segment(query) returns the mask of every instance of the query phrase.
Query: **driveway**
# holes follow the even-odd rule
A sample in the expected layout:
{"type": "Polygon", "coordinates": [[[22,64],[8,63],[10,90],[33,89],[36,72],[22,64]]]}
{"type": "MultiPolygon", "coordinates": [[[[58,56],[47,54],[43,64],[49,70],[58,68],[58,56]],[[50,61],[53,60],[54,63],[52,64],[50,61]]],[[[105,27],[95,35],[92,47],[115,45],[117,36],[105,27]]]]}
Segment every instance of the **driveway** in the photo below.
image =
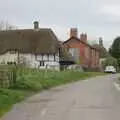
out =
{"type": "Polygon", "coordinates": [[[15,105],[15,107],[7,114],[1,119],[4,120],[119,120],[120,118],[120,92],[116,87],[115,88],[113,75],[109,75],[105,76],[101,76],[92,78],[84,81],[80,81],[75,83],[70,84],[54,88],[48,91],[45,91],[31,97],[25,101],[19,104],[15,105]]]}

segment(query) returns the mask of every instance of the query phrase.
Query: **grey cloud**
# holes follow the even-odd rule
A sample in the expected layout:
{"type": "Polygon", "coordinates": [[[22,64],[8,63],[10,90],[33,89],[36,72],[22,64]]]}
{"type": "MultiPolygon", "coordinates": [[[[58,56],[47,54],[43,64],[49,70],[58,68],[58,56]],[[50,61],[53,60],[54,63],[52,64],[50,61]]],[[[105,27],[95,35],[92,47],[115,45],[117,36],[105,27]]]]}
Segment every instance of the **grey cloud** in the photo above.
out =
{"type": "MultiPolygon", "coordinates": [[[[104,37],[108,42],[112,40],[116,33],[119,34],[120,28],[120,23],[118,19],[120,19],[119,17],[116,18],[112,16],[101,13],[101,9],[103,5],[106,6],[104,5],[120,4],[120,0],[18,0],[0,0],[0,19],[4,19],[9,21],[14,24],[17,24],[23,26],[28,26],[32,24],[33,20],[38,19],[39,19],[41,23],[43,23],[47,25],[54,25],[62,26],[65,32],[64,28],[68,28],[72,26],[74,27],[74,26],[79,28],[81,32],[84,31],[89,32],[87,33],[96,36],[104,36],[104,37]]],[[[62,35],[63,32],[61,27],[58,34],[62,35]]],[[[55,28],[55,27],[56,26],[52,27],[55,28]]],[[[63,36],[60,37],[63,38],[63,36]]]]}

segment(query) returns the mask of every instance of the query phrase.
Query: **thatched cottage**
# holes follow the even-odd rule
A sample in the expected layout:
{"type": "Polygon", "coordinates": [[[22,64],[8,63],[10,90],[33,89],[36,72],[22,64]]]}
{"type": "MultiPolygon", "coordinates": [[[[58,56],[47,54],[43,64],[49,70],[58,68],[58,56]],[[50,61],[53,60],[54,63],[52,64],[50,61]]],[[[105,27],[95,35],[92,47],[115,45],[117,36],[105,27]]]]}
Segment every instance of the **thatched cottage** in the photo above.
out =
{"type": "Polygon", "coordinates": [[[34,22],[34,29],[24,29],[16,30],[0,31],[0,64],[9,64],[14,63],[19,64],[23,63],[27,66],[31,67],[32,68],[47,68],[54,67],[55,69],[59,69],[59,42],[56,36],[51,29],[41,28],[39,28],[39,24],[36,20],[36,22],[34,22]]]}

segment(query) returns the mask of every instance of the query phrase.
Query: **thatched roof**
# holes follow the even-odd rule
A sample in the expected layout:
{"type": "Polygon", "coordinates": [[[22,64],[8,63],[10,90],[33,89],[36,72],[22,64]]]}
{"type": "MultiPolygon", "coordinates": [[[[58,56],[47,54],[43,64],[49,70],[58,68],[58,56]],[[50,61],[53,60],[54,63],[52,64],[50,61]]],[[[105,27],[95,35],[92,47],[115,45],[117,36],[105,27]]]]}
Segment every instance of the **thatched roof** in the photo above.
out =
{"type": "Polygon", "coordinates": [[[25,53],[38,53],[42,54],[46,53],[51,54],[57,53],[59,49],[59,43],[57,38],[51,29],[40,29],[36,31],[33,29],[24,29],[22,30],[17,30],[1,31],[0,34],[0,54],[3,54],[8,51],[13,50],[20,51],[18,52],[25,53]]]}

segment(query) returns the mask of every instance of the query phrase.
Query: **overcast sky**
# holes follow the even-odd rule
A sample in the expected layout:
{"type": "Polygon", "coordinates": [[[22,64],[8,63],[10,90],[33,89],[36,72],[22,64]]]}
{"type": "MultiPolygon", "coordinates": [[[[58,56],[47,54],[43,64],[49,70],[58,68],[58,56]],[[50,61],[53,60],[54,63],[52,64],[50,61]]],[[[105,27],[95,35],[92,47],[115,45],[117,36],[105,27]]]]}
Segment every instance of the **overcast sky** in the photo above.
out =
{"type": "Polygon", "coordinates": [[[79,31],[79,33],[85,32],[88,34],[88,38],[91,40],[95,40],[99,37],[103,37],[104,39],[104,45],[108,48],[112,42],[112,41],[115,37],[120,35],[120,0],[0,0],[0,20],[8,20],[9,22],[10,23],[15,25],[19,28],[33,28],[33,21],[35,20],[39,20],[40,22],[40,27],[47,27],[52,28],[60,40],[66,40],[68,37],[69,29],[72,27],[77,27],[79,31]]]}

